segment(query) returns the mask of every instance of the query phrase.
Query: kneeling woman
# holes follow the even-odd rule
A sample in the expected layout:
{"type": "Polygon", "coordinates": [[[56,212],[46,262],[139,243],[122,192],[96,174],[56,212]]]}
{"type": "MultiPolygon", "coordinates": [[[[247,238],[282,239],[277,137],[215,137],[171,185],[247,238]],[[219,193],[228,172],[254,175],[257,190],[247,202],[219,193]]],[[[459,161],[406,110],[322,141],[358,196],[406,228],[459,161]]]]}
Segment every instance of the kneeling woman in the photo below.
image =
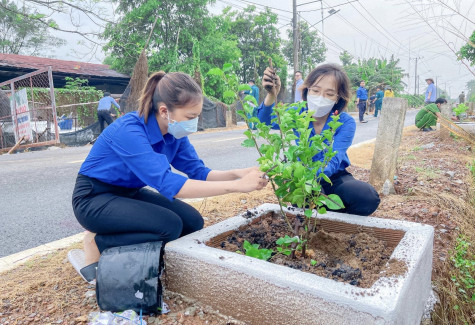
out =
{"type": "Polygon", "coordinates": [[[201,90],[191,77],[182,73],[171,73],[157,72],[150,77],[143,91],[138,112],[129,113],[112,124],[100,135],[80,169],[76,182],[72,200],[74,213],[80,224],[89,231],[84,240],[85,262],[87,266],[80,272],[87,281],[95,279],[95,267],[101,252],[108,248],[154,241],[167,242],[201,229],[204,222],[199,212],[189,205],[174,198],[193,198],[214,196],[234,192],[248,192],[261,189],[266,186],[267,181],[257,167],[224,171],[211,170],[205,166],[186,136],[197,130],[198,117],[202,110],[203,96],[201,90]],[[171,166],[187,175],[188,177],[172,172],[171,166]],[[147,185],[159,192],[146,189],[147,185]]]}
{"type": "MultiPolygon", "coordinates": [[[[352,214],[367,216],[376,210],[380,202],[379,195],[370,184],[357,180],[345,169],[351,165],[346,151],[352,144],[356,128],[356,123],[350,115],[344,112],[350,97],[349,89],[349,80],[346,74],[339,66],[332,64],[322,64],[309,73],[301,88],[303,101],[307,101],[307,106],[301,110],[311,110],[315,119],[308,127],[312,129],[310,137],[320,133],[329,128],[328,124],[331,120],[331,114],[340,114],[339,122],[343,123],[335,132],[333,148],[337,153],[325,168],[324,172],[330,179],[332,183],[322,182],[322,186],[325,194],[337,194],[343,201],[345,208],[337,211],[352,214]]],[[[258,116],[261,121],[271,125],[272,111],[276,97],[280,90],[280,78],[268,67],[264,73],[262,86],[269,90],[264,101],[258,108],[258,116]]],[[[314,161],[323,160],[322,152],[313,157],[314,161]]],[[[278,124],[273,124],[273,128],[278,128],[278,124]]]]}

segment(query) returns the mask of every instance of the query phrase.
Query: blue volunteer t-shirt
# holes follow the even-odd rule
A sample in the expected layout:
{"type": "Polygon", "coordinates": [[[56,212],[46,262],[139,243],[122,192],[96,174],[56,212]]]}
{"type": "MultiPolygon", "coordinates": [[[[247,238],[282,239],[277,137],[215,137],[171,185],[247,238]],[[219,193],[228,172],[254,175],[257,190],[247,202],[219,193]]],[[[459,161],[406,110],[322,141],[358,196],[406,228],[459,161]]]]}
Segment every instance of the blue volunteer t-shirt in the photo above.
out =
{"type": "Polygon", "coordinates": [[[304,83],[304,80],[302,79],[300,79],[296,81],[295,93],[294,102],[297,102],[302,101],[302,90],[299,90],[300,86],[304,83]]]}
{"type": "Polygon", "coordinates": [[[434,84],[432,83],[428,85],[425,95],[425,101],[428,102],[435,102],[436,100],[436,88],[434,84]],[[430,91],[431,95],[430,93],[430,99],[428,96],[430,91]]]}
{"type": "Polygon", "coordinates": [[[205,180],[210,171],[199,158],[194,148],[187,137],[177,139],[169,134],[162,135],[155,114],[150,114],[147,124],[137,112],[131,112],[120,118],[106,128],[96,141],[80,169],[79,174],[97,179],[108,184],[130,188],[139,188],[147,185],[154,188],[170,200],[178,193],[186,181],[188,177],[172,172],[171,166],[187,175],[190,179],[205,180]]]}
{"type": "MultiPolygon", "coordinates": [[[[333,157],[324,170],[324,173],[329,177],[345,169],[350,166],[350,161],[347,152],[348,148],[351,146],[356,130],[356,122],[348,113],[341,112],[339,122],[343,123],[336,131],[334,137],[333,150],[337,152],[335,156],[333,157]]],[[[265,106],[263,101],[258,109],[258,117],[261,122],[271,125],[273,129],[279,129],[279,125],[270,121],[276,116],[272,116],[272,112],[274,105],[269,106],[265,106]]],[[[322,151],[313,157],[313,162],[318,160],[323,161],[324,157],[324,152],[322,151]]],[[[332,121],[331,115],[330,113],[320,135],[322,135],[325,130],[329,129],[328,123],[332,121]]],[[[315,130],[312,123],[309,123],[309,129],[311,128],[310,138],[315,135],[315,130]]],[[[300,112],[307,110],[305,106],[300,112]]]]}
{"type": "Polygon", "coordinates": [[[112,104],[119,109],[120,109],[119,105],[118,104],[115,100],[115,99],[110,96],[105,96],[99,100],[98,107],[97,109],[100,111],[101,110],[110,110],[112,104]]]}
{"type": "Polygon", "coordinates": [[[360,99],[361,100],[366,100],[368,99],[368,95],[367,90],[366,88],[360,86],[357,91],[356,97],[360,99]]]}

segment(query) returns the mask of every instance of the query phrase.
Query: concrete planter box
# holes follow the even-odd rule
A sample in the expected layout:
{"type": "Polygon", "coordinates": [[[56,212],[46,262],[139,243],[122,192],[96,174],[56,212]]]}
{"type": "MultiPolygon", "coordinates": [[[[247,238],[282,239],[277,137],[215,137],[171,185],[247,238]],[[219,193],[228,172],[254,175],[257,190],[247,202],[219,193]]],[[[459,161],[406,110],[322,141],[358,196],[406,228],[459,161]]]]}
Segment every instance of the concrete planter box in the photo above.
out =
{"type": "Polygon", "coordinates": [[[469,133],[473,135],[475,135],[475,122],[458,122],[455,124],[462,128],[469,133]]]}
{"type": "Polygon", "coordinates": [[[391,257],[405,261],[409,270],[402,276],[388,278],[383,276],[370,288],[361,288],[238,254],[207,246],[205,243],[219,242],[220,238],[270,211],[279,212],[278,206],[273,204],[264,204],[256,209],[258,215],[249,219],[240,215],[171,242],[165,246],[166,285],[168,289],[196,299],[249,324],[366,324],[419,324],[431,289],[433,230],[431,226],[408,222],[357,216],[329,212],[320,218],[323,229],[353,233],[364,231],[384,240],[395,248],[391,257]]]}

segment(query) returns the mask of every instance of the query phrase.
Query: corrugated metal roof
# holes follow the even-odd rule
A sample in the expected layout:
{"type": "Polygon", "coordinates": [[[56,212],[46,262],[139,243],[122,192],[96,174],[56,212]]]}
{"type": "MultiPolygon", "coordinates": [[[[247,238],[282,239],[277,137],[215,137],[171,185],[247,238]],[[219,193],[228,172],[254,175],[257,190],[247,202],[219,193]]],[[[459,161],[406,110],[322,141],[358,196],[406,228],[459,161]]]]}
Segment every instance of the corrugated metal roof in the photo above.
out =
{"type": "Polygon", "coordinates": [[[130,77],[110,69],[108,65],[88,63],[75,61],[69,61],[45,58],[21,55],[0,53],[0,67],[10,67],[22,69],[41,69],[50,66],[52,67],[53,72],[58,72],[70,74],[118,78],[128,78],[130,77]]]}

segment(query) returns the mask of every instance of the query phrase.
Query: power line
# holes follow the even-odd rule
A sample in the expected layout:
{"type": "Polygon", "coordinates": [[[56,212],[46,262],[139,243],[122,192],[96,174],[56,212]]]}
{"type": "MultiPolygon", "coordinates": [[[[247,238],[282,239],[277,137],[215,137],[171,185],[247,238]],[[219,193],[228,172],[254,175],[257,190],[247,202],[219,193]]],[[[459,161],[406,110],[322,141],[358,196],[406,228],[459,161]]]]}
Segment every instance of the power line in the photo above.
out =
{"type": "Polygon", "coordinates": [[[342,3],[328,7],[316,9],[309,10],[305,10],[305,12],[310,12],[323,10],[330,9],[341,6],[346,5],[349,3],[356,2],[359,0],[353,0],[351,1],[346,3],[342,3]]]}
{"type": "Polygon", "coordinates": [[[383,45],[378,42],[372,38],[362,31],[357,27],[350,22],[340,14],[337,14],[338,17],[349,25],[355,29],[371,41],[377,44],[389,52],[396,56],[390,49],[383,45]]]}
{"type": "MultiPolygon", "coordinates": [[[[399,43],[399,46],[406,49],[407,50],[401,42],[397,39],[389,32],[388,32],[384,26],[377,21],[374,17],[365,7],[361,2],[362,1],[358,1],[359,4],[368,15],[379,25],[382,29],[398,43],[399,43]]],[[[361,14],[354,5],[347,1],[349,3],[361,14]]],[[[362,16],[369,22],[369,21],[363,14],[362,16]]],[[[379,29],[378,30],[379,32],[379,29]]]]}
{"type": "Polygon", "coordinates": [[[290,13],[292,13],[292,11],[285,10],[273,7],[272,7],[265,5],[264,5],[250,1],[246,0],[235,0],[237,1],[247,3],[264,7],[269,7],[267,8],[273,9],[279,11],[290,13]]]}
{"type": "MultiPolygon", "coordinates": [[[[224,0],[217,0],[219,1],[230,6],[240,10],[244,10],[247,8],[224,0]]],[[[277,13],[275,13],[281,21],[282,20],[292,22],[292,19],[290,18],[277,13]]],[[[255,8],[258,13],[265,13],[265,11],[259,8],[255,8]]],[[[234,0],[237,1],[239,0],[234,0]]]]}

